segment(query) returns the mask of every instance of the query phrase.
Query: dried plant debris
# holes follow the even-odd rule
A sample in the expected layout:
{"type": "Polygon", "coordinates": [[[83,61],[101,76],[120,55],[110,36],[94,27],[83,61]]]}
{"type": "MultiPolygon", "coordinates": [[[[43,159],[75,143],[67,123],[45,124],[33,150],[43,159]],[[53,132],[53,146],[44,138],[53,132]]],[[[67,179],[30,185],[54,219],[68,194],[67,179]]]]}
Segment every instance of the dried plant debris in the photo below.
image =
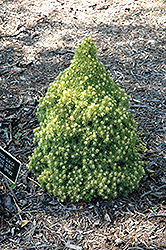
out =
{"type": "Polygon", "coordinates": [[[94,249],[132,250],[153,249],[162,250],[166,248],[166,132],[166,13],[166,1],[160,0],[136,1],[132,0],[78,1],[74,0],[66,1],[61,0],[55,1],[48,0],[36,1],[25,0],[11,1],[2,0],[0,4],[0,145],[21,161],[22,165],[17,184],[12,193],[6,185],[1,174],[0,189],[0,249],[75,249],[79,250],[94,249]],[[114,82],[119,84],[131,97],[131,111],[138,124],[137,128],[141,138],[147,145],[148,151],[140,150],[141,155],[147,163],[144,177],[138,189],[129,194],[127,198],[122,197],[114,200],[94,200],[90,203],[86,202],[78,203],[58,203],[56,199],[43,192],[33,175],[27,169],[28,158],[33,152],[35,147],[33,143],[33,131],[38,125],[36,113],[39,98],[45,96],[48,86],[58,75],[62,71],[69,67],[78,43],[82,42],[83,38],[91,36],[95,42],[98,49],[98,57],[110,74],[114,82]]]}

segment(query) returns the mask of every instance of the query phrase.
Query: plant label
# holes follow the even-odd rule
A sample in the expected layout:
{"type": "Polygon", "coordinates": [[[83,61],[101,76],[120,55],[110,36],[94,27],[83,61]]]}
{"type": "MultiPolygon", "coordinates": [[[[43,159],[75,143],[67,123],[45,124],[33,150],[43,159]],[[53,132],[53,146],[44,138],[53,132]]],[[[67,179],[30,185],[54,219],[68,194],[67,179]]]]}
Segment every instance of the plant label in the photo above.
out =
{"type": "Polygon", "coordinates": [[[5,150],[1,147],[0,148],[0,172],[7,178],[12,182],[15,184],[17,180],[18,175],[21,165],[21,164],[18,160],[5,150]]]}

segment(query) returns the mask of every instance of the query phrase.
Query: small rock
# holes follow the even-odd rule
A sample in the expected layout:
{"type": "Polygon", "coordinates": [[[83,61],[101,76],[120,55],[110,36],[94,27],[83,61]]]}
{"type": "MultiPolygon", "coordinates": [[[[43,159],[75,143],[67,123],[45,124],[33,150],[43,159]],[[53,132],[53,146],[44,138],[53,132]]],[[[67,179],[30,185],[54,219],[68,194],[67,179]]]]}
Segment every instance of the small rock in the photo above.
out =
{"type": "Polygon", "coordinates": [[[48,204],[53,205],[58,205],[58,201],[54,200],[53,200],[49,202],[48,203],[48,204]]]}
{"type": "Polygon", "coordinates": [[[123,241],[119,238],[118,237],[115,241],[116,245],[122,244],[123,241]]]}
{"type": "Polygon", "coordinates": [[[22,207],[23,207],[27,205],[27,201],[25,200],[21,200],[20,203],[21,201],[22,207]]]}
{"type": "Polygon", "coordinates": [[[112,32],[115,33],[119,33],[120,31],[120,29],[116,28],[112,28],[112,32]]]}
{"type": "Polygon", "coordinates": [[[11,233],[13,237],[15,232],[15,227],[13,227],[12,229],[11,227],[11,233]]]}
{"type": "Polygon", "coordinates": [[[8,194],[5,194],[5,196],[3,198],[4,207],[8,209],[10,211],[14,210],[13,209],[11,198],[8,194]]]}
{"type": "Polygon", "coordinates": [[[100,224],[100,220],[99,219],[94,222],[94,226],[98,226],[100,224]]]}
{"type": "Polygon", "coordinates": [[[111,221],[110,217],[107,212],[104,217],[105,220],[107,221],[111,221]]]}

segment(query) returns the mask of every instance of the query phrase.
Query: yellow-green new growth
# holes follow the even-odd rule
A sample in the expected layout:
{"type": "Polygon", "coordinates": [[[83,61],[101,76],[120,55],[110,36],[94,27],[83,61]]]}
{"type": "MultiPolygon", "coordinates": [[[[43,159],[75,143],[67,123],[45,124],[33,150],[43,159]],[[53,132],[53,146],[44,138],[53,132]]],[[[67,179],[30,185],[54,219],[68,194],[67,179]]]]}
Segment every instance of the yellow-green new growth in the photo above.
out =
{"type": "Polygon", "coordinates": [[[140,158],[135,146],[137,137],[135,125],[136,125],[132,115],[129,111],[129,96],[116,84],[112,80],[102,64],[97,60],[97,52],[95,44],[90,38],[85,38],[82,44],[79,44],[70,67],[60,74],[48,89],[46,96],[40,99],[37,113],[40,126],[34,132],[36,147],[28,165],[29,169],[35,172],[39,182],[50,194],[55,196],[62,201],[68,200],[73,201],[77,201],[85,199],[91,199],[99,196],[104,199],[115,198],[121,194],[126,194],[138,186],[139,182],[142,177],[144,172],[140,158]]]}

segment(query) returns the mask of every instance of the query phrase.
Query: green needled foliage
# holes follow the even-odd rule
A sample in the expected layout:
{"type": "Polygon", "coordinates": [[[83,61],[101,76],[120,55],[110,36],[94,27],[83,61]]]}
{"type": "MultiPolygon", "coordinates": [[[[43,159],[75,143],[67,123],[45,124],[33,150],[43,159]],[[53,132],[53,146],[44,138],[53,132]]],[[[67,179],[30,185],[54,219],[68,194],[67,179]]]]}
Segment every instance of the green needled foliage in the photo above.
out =
{"type": "Polygon", "coordinates": [[[90,200],[96,197],[100,197],[104,199],[115,198],[121,194],[125,195],[138,186],[140,180],[144,173],[143,164],[137,151],[136,146],[137,141],[136,124],[129,110],[130,98],[118,85],[114,83],[102,64],[97,60],[97,51],[94,42],[89,38],[85,38],[82,44],[79,44],[71,64],[64,72],[60,73],[54,82],[50,84],[46,96],[40,99],[37,113],[40,126],[34,130],[34,141],[37,145],[27,167],[35,173],[41,186],[50,193],[62,201],[77,201],[86,199],[90,200]]]}

